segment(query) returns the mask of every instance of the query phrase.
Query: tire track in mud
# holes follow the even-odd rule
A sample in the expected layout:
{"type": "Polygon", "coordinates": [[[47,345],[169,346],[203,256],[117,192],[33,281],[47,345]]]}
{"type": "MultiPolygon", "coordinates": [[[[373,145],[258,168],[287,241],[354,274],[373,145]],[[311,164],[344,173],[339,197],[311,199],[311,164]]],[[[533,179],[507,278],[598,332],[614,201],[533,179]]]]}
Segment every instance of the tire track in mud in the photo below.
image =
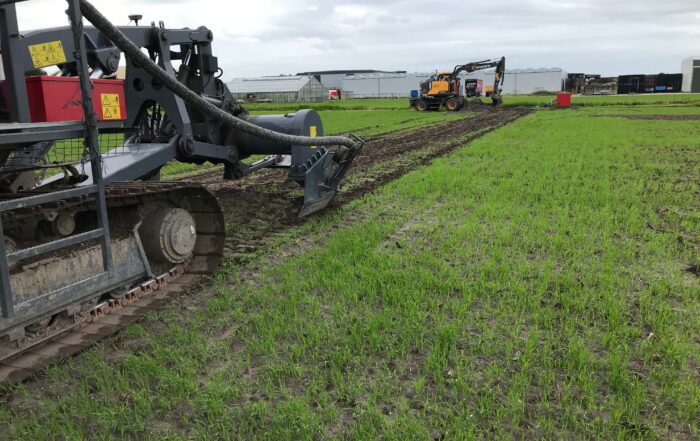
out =
{"type": "MultiPolygon", "coordinates": [[[[340,207],[409,172],[429,164],[432,159],[446,154],[485,134],[528,114],[528,109],[499,109],[472,117],[407,132],[399,132],[373,138],[366,143],[364,152],[357,160],[347,177],[351,183],[348,190],[340,193],[329,209],[340,207]]],[[[244,266],[257,251],[266,249],[273,237],[305,221],[297,216],[303,200],[302,188],[295,183],[287,181],[284,170],[265,170],[240,181],[224,181],[218,171],[190,177],[187,181],[204,184],[216,195],[223,207],[226,220],[226,247],[224,256],[244,266]]],[[[152,295],[141,298],[139,294],[147,288],[158,289],[142,284],[133,289],[136,294],[125,305],[120,302],[100,304],[82,328],[67,328],[66,332],[50,338],[45,346],[32,346],[0,367],[1,381],[11,383],[24,380],[45,366],[80,352],[97,341],[115,334],[124,326],[137,320],[147,311],[159,309],[167,304],[177,303],[186,293],[194,290],[207,292],[198,284],[201,277],[187,274],[180,276],[167,273],[148,284],[155,283],[159,289],[152,295]]],[[[254,268],[250,274],[242,274],[242,280],[249,280],[256,273],[254,268]]],[[[283,256],[271,253],[268,258],[274,260],[283,256]]]]}
{"type": "MultiPolygon", "coordinates": [[[[531,112],[527,107],[484,111],[474,116],[409,131],[397,132],[368,139],[361,156],[357,158],[345,179],[353,184],[338,194],[328,209],[334,209],[346,204],[407,173],[429,164],[432,159],[448,154],[458,148],[531,112]]],[[[297,216],[303,201],[303,190],[295,183],[286,180],[286,171],[277,169],[267,169],[238,181],[224,181],[219,170],[185,178],[190,182],[202,183],[217,196],[223,206],[227,225],[226,255],[231,258],[245,260],[245,254],[263,247],[270,235],[278,234],[305,221],[297,216]]]]}

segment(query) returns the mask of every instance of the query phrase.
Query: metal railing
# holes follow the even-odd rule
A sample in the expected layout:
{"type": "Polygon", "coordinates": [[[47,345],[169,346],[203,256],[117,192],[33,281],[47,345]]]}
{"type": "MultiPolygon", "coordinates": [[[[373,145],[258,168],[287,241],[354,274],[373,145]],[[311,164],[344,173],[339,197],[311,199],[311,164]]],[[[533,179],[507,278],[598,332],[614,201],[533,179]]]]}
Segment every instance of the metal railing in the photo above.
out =
{"type": "MultiPolygon", "coordinates": [[[[24,249],[7,253],[1,215],[0,219],[0,305],[3,318],[13,322],[18,307],[13,298],[10,276],[10,267],[20,261],[38,256],[92,240],[100,239],[103,268],[102,272],[53,292],[40,295],[20,304],[31,313],[26,319],[37,317],[81,299],[84,287],[94,283],[99,279],[112,277],[114,268],[108,222],[105,189],[102,177],[102,159],[100,151],[96,116],[92,103],[92,85],[89,77],[85,43],[83,36],[83,21],[78,0],[67,0],[69,17],[76,50],[73,55],[77,67],[84,114],[83,133],[92,171],[93,185],[84,187],[13,199],[0,202],[0,213],[52,203],[76,197],[91,195],[95,200],[98,227],[92,230],[24,249]]],[[[0,34],[4,51],[3,58],[9,86],[24,84],[24,75],[17,75],[17,70],[7,65],[12,63],[13,55],[19,55],[12,51],[12,31],[18,29],[15,5],[13,1],[2,1],[0,7],[0,34]]],[[[32,124],[17,116],[22,112],[9,112],[15,121],[21,123],[27,130],[22,133],[0,134],[0,139],[4,136],[23,137],[24,142],[37,142],[51,138],[52,129],[36,132],[31,130],[32,124]]],[[[14,91],[10,91],[10,96],[25,93],[13,103],[26,102],[26,87],[19,87],[14,91]]],[[[75,134],[75,129],[58,127],[56,131],[71,130],[75,134]]]]}

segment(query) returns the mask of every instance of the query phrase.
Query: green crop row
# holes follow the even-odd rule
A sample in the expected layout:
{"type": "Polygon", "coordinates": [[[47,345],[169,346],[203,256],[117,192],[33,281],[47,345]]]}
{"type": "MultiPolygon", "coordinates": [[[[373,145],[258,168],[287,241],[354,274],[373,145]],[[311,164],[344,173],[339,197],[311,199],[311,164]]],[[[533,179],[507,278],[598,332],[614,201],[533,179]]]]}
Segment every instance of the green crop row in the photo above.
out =
{"type": "MultiPolygon", "coordinates": [[[[405,110],[409,109],[407,98],[383,98],[379,99],[362,99],[339,101],[329,101],[318,103],[272,103],[246,104],[249,109],[256,111],[268,111],[279,112],[294,111],[309,108],[332,111],[337,110],[405,110]]],[[[687,105],[700,106],[700,94],[678,94],[619,95],[609,96],[572,96],[572,104],[578,106],[627,106],[650,105],[687,105]]],[[[505,95],[502,102],[506,106],[541,106],[552,104],[556,99],[556,95],[505,95]]],[[[490,103],[490,98],[482,98],[483,103],[490,103]]]]}
{"type": "Polygon", "coordinates": [[[566,111],[534,113],[422,168],[339,210],[316,217],[285,234],[271,251],[282,258],[253,257],[249,268],[228,264],[208,290],[189,296],[128,329],[123,337],[50,369],[35,382],[6,391],[0,414],[0,427],[10,440],[196,439],[201,440],[265,439],[270,440],[357,439],[698,439],[700,414],[700,217],[696,200],[700,187],[700,127],[696,121],[645,121],[566,111]]]}

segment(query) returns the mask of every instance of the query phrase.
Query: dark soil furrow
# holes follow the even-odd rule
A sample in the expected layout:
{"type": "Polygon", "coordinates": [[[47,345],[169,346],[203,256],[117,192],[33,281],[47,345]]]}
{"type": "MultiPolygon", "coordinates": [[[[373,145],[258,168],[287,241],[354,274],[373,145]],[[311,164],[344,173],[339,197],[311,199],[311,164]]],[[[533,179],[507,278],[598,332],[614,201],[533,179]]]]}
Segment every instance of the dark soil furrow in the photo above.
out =
{"type": "MultiPolygon", "coordinates": [[[[481,112],[476,116],[418,129],[379,136],[367,141],[362,155],[358,157],[347,177],[350,181],[359,176],[357,184],[339,193],[329,209],[339,207],[415,169],[425,165],[434,158],[445,154],[481,136],[530,112],[525,107],[481,112]],[[366,179],[374,167],[398,159],[398,164],[366,179]],[[427,153],[415,159],[409,156],[423,150],[427,153]]],[[[285,170],[270,170],[262,171],[238,181],[223,181],[220,170],[189,177],[187,181],[203,183],[218,197],[223,206],[227,222],[227,251],[230,256],[241,257],[246,253],[260,248],[271,233],[276,233],[303,222],[297,215],[302,203],[302,190],[296,183],[287,181],[285,170]]]]}

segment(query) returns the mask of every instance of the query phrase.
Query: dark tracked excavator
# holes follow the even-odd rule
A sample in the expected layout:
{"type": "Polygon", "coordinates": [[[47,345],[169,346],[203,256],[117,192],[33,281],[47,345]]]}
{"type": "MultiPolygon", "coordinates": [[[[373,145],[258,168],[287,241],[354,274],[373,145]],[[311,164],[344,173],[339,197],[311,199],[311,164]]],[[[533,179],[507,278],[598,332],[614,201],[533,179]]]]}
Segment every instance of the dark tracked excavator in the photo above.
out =
{"type": "Polygon", "coordinates": [[[34,335],[49,339],[61,321],[75,323],[104,298],[119,299],[133,287],[177,267],[186,266],[188,273],[213,273],[222,258],[225,230],[223,212],[215,196],[197,184],[159,181],[161,169],[170,162],[223,164],[223,179],[238,179],[263,168],[285,168],[289,179],[303,187],[304,201],[299,215],[305,216],[325,208],[337,193],[342,180],[363,146],[361,138],[325,137],[319,115],[311,109],[283,115],[254,116],[239,105],[220,78],[222,71],[213,50],[213,32],[205,27],[170,29],[163,25],[115,27],[87,0],[67,0],[70,26],[24,32],[19,31],[15,1],[0,1],[0,34],[4,72],[0,108],[0,328],[0,361],[34,335]],[[125,80],[115,79],[115,72],[126,62],[125,80]],[[83,17],[93,25],[83,27],[83,17]]]}

